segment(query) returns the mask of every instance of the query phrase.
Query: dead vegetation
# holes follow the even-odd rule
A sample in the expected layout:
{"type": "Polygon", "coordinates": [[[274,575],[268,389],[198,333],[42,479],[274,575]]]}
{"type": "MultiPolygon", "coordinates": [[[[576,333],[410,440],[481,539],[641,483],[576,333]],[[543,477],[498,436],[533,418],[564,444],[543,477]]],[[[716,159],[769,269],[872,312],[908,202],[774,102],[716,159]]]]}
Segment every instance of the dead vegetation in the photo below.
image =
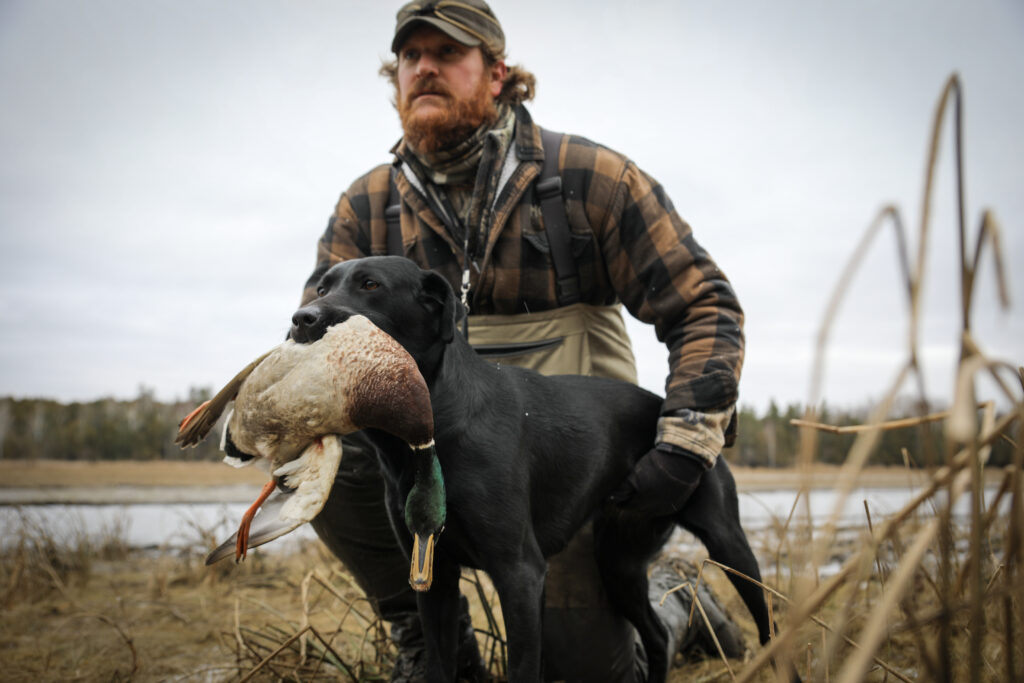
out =
{"type": "MultiPolygon", "coordinates": [[[[946,84],[935,112],[915,260],[910,260],[900,209],[887,205],[868,230],[839,280],[819,334],[810,405],[817,405],[829,335],[853,276],[875,238],[887,224],[894,228],[909,312],[906,360],[867,424],[856,433],[836,486],[840,498],[833,518],[820,530],[801,520],[799,501],[785,527],[792,546],[784,624],[772,643],[758,652],[734,679],[745,682],[767,674],[772,655],[795,666],[810,680],[835,680],[846,683],[864,680],[1021,680],[1024,674],[1022,597],[1024,593],[1021,550],[1024,539],[1024,501],[1021,497],[1022,432],[1024,367],[988,357],[970,325],[976,278],[985,248],[991,255],[1002,305],[1008,307],[998,225],[991,211],[984,211],[972,248],[966,228],[962,167],[962,92],[955,74],[946,84]],[[927,405],[919,359],[919,334],[934,177],[943,118],[952,109],[959,238],[961,335],[958,380],[947,414],[924,414],[909,424],[884,422],[897,396],[911,386],[922,407],[927,405]],[[943,452],[904,453],[905,460],[930,464],[931,480],[901,511],[883,520],[873,520],[865,508],[866,530],[857,549],[833,576],[820,577],[817,570],[831,554],[837,539],[838,512],[884,430],[905,428],[940,420],[946,437],[943,452]],[[1014,462],[1002,471],[996,500],[985,501],[983,470],[993,443],[1001,438],[1014,445],[1014,462]],[[982,374],[991,380],[998,393],[980,404],[974,387],[982,374]],[[951,510],[962,497],[970,502],[969,520],[961,524],[951,510]],[[996,401],[1010,409],[997,414],[996,401]]],[[[803,422],[799,462],[806,467],[815,462],[817,431],[829,429],[809,413],[803,422]]]]}

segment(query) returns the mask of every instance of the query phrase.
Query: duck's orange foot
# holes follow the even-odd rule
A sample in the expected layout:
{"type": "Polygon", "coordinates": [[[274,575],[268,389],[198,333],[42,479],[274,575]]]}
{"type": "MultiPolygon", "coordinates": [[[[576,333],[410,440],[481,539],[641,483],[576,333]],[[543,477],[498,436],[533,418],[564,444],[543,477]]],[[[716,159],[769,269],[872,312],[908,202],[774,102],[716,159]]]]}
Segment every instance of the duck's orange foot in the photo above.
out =
{"type": "Polygon", "coordinates": [[[272,479],[264,485],[258,498],[243,515],[239,528],[236,541],[235,559],[236,563],[246,558],[247,554],[249,533],[252,522],[258,510],[271,494],[276,486],[276,482],[272,479]]]}

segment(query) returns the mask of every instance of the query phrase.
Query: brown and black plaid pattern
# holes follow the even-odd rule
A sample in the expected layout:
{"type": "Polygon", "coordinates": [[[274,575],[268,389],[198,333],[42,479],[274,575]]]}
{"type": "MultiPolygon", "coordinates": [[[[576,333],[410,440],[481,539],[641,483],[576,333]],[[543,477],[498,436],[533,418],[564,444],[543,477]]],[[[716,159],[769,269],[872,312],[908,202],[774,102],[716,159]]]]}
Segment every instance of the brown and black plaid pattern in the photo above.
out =
{"type": "MultiPolygon", "coordinates": [[[[725,409],[736,403],[743,356],[742,310],[726,277],[694,238],[690,226],[679,217],[661,186],[625,157],[581,137],[569,136],[562,141],[559,165],[584,304],[608,304],[620,300],[635,318],[654,325],[658,338],[669,346],[671,372],[666,383],[665,411],[725,409]]],[[[557,308],[554,272],[534,188],[543,160],[540,132],[522,106],[517,110],[516,145],[520,164],[497,198],[483,256],[471,270],[470,307],[474,314],[513,314],[557,308]]],[[[304,291],[303,302],[313,299],[318,277],[337,261],[387,253],[385,212],[391,166],[382,165],[356,181],[341,197],[319,244],[316,268],[304,291]]],[[[405,256],[444,275],[458,292],[462,273],[462,251],[405,176],[399,172],[396,183],[402,198],[402,235],[405,256]]]]}

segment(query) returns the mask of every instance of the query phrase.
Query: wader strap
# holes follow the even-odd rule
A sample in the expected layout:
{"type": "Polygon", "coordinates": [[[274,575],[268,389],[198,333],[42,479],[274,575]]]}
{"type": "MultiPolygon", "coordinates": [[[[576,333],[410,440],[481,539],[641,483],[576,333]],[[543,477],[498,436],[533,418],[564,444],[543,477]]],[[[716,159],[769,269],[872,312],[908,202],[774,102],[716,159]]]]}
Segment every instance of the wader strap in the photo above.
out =
{"type": "Polygon", "coordinates": [[[571,247],[571,238],[562,191],[562,180],[558,172],[558,160],[562,134],[543,129],[541,133],[544,152],[544,163],[536,188],[540,203],[556,278],[556,294],[560,307],[580,302],[580,292],[578,271],[571,247]]]}
{"type": "Polygon", "coordinates": [[[401,202],[396,181],[397,171],[393,166],[390,173],[389,188],[389,196],[385,211],[385,215],[387,234],[387,253],[391,255],[404,256],[404,251],[401,230],[401,202]]]}

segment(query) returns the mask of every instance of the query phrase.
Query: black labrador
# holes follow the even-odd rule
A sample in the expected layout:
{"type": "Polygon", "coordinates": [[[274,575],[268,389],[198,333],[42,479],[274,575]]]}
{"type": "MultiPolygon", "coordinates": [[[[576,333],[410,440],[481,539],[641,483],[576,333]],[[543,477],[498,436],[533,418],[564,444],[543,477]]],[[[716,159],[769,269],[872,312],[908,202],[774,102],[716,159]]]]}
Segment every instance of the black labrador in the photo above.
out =
{"type": "MultiPolygon", "coordinates": [[[[668,670],[667,634],[648,601],[647,566],[677,523],[702,540],[712,558],[759,581],[759,569],[739,522],[736,486],[726,461],[720,457],[683,509],[672,517],[649,519],[625,515],[606,498],[653,444],[662,398],[626,382],[583,376],[546,377],[529,370],[497,365],[481,359],[457,330],[457,314],[462,310],[448,281],[402,257],[386,256],[345,261],[330,268],[318,283],[318,298],[294,314],[290,336],[300,344],[318,340],[328,328],[354,314],[364,315],[404,346],[416,361],[429,387],[435,422],[435,440],[447,497],[445,534],[435,549],[433,586],[417,598],[428,646],[428,664],[432,680],[455,681],[460,566],[479,568],[491,577],[502,605],[509,648],[509,680],[541,681],[541,612],[547,558],[561,550],[581,526],[593,517],[599,569],[613,605],[638,629],[649,659],[649,681],[663,681],[668,670]]],[[[393,528],[406,553],[412,553],[412,538],[402,513],[414,481],[411,452],[407,444],[384,432],[366,430],[379,451],[393,528]]],[[[769,638],[769,616],[760,587],[729,575],[756,622],[762,644],[769,638]]]]}

